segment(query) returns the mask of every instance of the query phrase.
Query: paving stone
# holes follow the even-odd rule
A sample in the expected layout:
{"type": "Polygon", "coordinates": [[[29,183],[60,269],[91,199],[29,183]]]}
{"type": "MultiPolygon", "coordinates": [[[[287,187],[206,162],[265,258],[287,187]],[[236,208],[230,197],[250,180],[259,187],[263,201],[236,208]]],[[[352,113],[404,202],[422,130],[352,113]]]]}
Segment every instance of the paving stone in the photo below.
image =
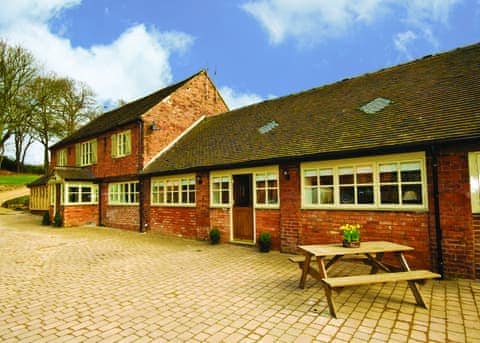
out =
{"type": "MultiPolygon", "coordinates": [[[[321,341],[344,342],[474,342],[479,338],[480,282],[471,280],[429,281],[421,287],[429,309],[418,308],[406,283],[400,283],[346,288],[340,293],[334,293],[339,319],[330,317],[321,285],[309,277],[304,290],[298,289],[299,268],[288,262],[288,255],[275,252],[260,255],[255,248],[227,244],[212,246],[204,242],[105,228],[92,227],[60,229],[39,226],[40,218],[29,215],[1,215],[0,220],[0,273],[2,280],[0,287],[0,341],[45,342],[57,341],[80,342],[184,342],[304,342],[321,341]]],[[[368,266],[339,261],[332,270],[333,274],[347,274],[361,268],[368,273],[368,266]]]]}

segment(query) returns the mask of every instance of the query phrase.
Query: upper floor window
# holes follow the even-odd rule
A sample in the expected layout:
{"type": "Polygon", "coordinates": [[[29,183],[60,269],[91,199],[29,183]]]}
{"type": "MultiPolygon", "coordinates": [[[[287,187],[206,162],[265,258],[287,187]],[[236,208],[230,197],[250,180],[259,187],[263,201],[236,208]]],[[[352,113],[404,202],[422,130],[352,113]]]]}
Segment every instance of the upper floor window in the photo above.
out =
{"type": "Polygon", "coordinates": [[[130,154],[131,152],[131,136],[130,129],[126,131],[120,132],[112,135],[111,137],[112,147],[112,157],[116,158],[126,156],[130,154]]]}
{"type": "Polygon", "coordinates": [[[411,209],[422,209],[427,208],[425,166],[425,160],[424,153],[417,153],[413,154],[404,154],[353,159],[318,162],[310,162],[302,164],[302,206],[308,208],[352,208],[388,208],[411,209]]]}
{"type": "Polygon", "coordinates": [[[65,186],[65,204],[96,204],[98,200],[98,186],[93,184],[84,183],[74,184],[67,183],[65,186]]]}
{"type": "Polygon", "coordinates": [[[151,201],[152,205],[195,205],[196,198],[195,181],[195,177],[193,176],[189,176],[174,178],[160,178],[152,179],[151,194],[151,201]]]}
{"type": "Polygon", "coordinates": [[[139,185],[138,180],[134,182],[113,183],[109,184],[108,192],[109,196],[109,204],[121,204],[119,205],[127,204],[125,205],[134,204],[139,204],[139,185]]]}
{"type": "Polygon", "coordinates": [[[56,155],[57,157],[57,166],[66,166],[67,164],[67,149],[60,149],[62,150],[58,150],[56,155]]]}
{"type": "Polygon", "coordinates": [[[84,166],[95,164],[97,161],[97,141],[98,140],[94,139],[89,141],[76,144],[76,153],[77,165],[84,166]]]}

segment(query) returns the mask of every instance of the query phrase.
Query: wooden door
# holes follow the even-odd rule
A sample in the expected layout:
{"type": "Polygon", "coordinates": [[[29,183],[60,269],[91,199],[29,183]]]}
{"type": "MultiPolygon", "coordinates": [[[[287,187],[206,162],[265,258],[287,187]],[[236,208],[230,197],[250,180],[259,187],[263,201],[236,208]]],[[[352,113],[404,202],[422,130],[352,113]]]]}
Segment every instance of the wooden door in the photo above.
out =
{"type": "Polygon", "coordinates": [[[232,215],[233,217],[233,241],[246,241],[253,242],[254,235],[253,218],[253,207],[252,174],[246,174],[242,175],[233,175],[233,197],[234,203],[232,215]]]}

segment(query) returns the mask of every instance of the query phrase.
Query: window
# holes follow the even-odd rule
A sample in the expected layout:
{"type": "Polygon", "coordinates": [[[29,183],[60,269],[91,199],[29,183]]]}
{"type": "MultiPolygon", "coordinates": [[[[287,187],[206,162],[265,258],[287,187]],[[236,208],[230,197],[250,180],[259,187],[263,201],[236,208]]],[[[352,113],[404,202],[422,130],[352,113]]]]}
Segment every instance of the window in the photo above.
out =
{"type": "Polygon", "coordinates": [[[212,205],[225,205],[230,203],[230,178],[227,176],[220,176],[218,177],[213,177],[211,185],[211,201],[212,205]]]}
{"type": "Polygon", "coordinates": [[[57,166],[66,166],[67,164],[67,151],[66,149],[62,149],[56,152],[58,153],[56,154],[57,158],[57,166]]]}
{"type": "Polygon", "coordinates": [[[404,154],[345,160],[318,162],[311,162],[302,164],[302,206],[309,208],[343,208],[382,208],[421,209],[426,208],[426,189],[424,153],[416,153],[412,154],[404,154]]]}
{"type": "Polygon", "coordinates": [[[126,182],[124,183],[115,183],[109,184],[109,204],[115,204],[119,205],[130,204],[139,204],[139,182],[126,182]]]}
{"type": "Polygon", "coordinates": [[[267,172],[263,173],[255,173],[256,202],[256,204],[260,206],[265,205],[278,205],[279,194],[278,181],[278,174],[272,172],[270,173],[267,172]]]}
{"type": "Polygon", "coordinates": [[[130,130],[129,130],[114,134],[111,137],[112,146],[111,150],[112,154],[112,157],[117,158],[129,155],[131,152],[131,137],[130,130]]]}
{"type": "Polygon", "coordinates": [[[152,205],[194,205],[196,200],[195,183],[195,176],[187,176],[189,177],[170,178],[152,179],[151,196],[151,201],[152,205]]]}
{"type": "Polygon", "coordinates": [[[76,144],[76,155],[77,165],[85,166],[97,163],[97,143],[96,139],[85,142],[76,144]]]}
{"type": "Polygon", "coordinates": [[[471,201],[472,213],[480,213],[480,152],[470,152],[468,155],[470,182],[471,201]]]}
{"type": "Polygon", "coordinates": [[[96,204],[98,197],[98,186],[91,184],[72,184],[68,183],[64,185],[66,190],[65,198],[65,202],[67,205],[72,204],[96,204]]]}

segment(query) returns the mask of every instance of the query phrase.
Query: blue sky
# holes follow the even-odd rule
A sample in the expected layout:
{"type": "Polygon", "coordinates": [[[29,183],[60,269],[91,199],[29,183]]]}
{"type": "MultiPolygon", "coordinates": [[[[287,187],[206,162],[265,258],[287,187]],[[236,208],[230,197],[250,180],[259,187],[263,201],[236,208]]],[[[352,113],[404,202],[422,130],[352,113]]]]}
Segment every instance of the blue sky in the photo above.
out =
{"type": "Polygon", "coordinates": [[[480,42],[480,0],[198,0],[157,1],[153,0],[0,0],[0,37],[13,44],[21,44],[32,52],[47,70],[85,81],[95,92],[102,103],[114,103],[119,100],[132,100],[187,77],[206,68],[229,105],[233,108],[270,98],[294,93],[433,54],[480,42]]]}

